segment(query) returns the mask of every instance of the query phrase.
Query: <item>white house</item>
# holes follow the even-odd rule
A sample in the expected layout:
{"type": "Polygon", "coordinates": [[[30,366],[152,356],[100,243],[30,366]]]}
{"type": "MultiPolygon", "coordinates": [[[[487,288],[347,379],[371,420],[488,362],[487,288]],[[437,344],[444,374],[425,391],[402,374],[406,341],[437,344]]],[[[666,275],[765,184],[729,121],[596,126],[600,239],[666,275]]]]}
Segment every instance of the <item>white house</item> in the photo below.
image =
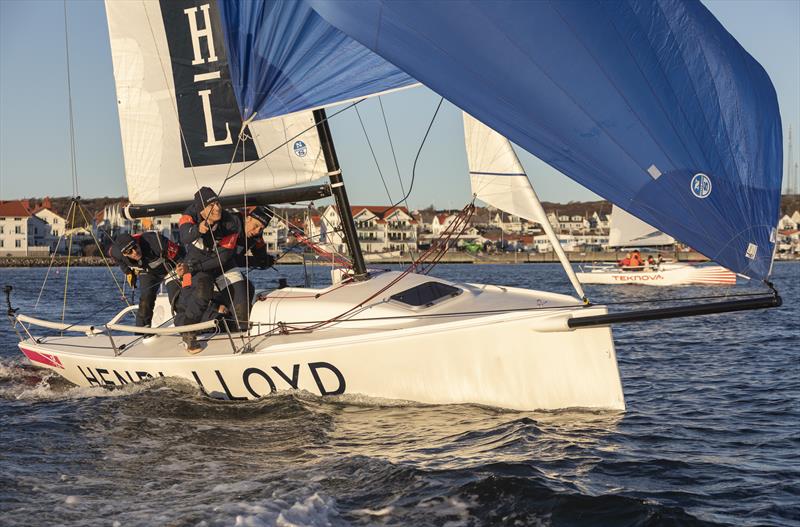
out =
{"type": "Polygon", "coordinates": [[[106,205],[95,217],[95,231],[103,230],[113,236],[120,233],[127,232],[136,232],[135,224],[124,217],[123,210],[128,203],[126,200],[106,205]]]}
{"type": "Polygon", "coordinates": [[[432,218],[430,230],[434,237],[440,236],[442,232],[449,228],[456,219],[458,215],[452,214],[437,214],[432,218]]]}
{"type": "Polygon", "coordinates": [[[598,213],[596,210],[589,219],[590,227],[594,229],[599,231],[608,232],[609,228],[609,215],[604,213],[598,213]]]}
{"type": "Polygon", "coordinates": [[[49,256],[50,248],[46,241],[49,234],[49,225],[43,220],[33,215],[29,209],[26,200],[0,202],[0,256],[49,256]]]}
{"type": "MultiPolygon", "coordinates": [[[[778,222],[778,230],[791,230],[798,229],[798,222],[788,215],[784,215],[778,222]]],[[[794,215],[800,216],[800,212],[795,211],[794,215]]]]}
{"type": "MultiPolygon", "coordinates": [[[[356,228],[358,240],[364,252],[368,253],[373,252],[416,250],[417,246],[417,221],[409,213],[405,207],[363,206],[350,206],[356,228]]],[[[332,245],[337,252],[345,252],[345,244],[341,233],[339,216],[335,205],[331,205],[324,211],[320,220],[321,224],[325,224],[325,242],[332,245]]]]}
{"type": "Polygon", "coordinates": [[[50,208],[44,205],[34,210],[32,214],[37,218],[43,221],[45,225],[41,228],[45,231],[41,241],[43,245],[48,245],[51,252],[55,252],[58,247],[58,252],[66,252],[66,247],[61,237],[65,234],[67,226],[66,219],[62,217],[50,208]]]}
{"type": "MultiPolygon", "coordinates": [[[[553,247],[549,239],[546,235],[542,234],[543,235],[535,235],[530,246],[540,253],[553,252],[553,247]]],[[[557,237],[564,251],[574,251],[579,250],[581,246],[575,236],[570,234],[558,234],[557,237]]]]}
{"type": "Polygon", "coordinates": [[[502,213],[504,212],[497,212],[490,223],[492,225],[498,227],[505,232],[518,233],[522,232],[523,228],[522,220],[518,216],[502,213]]]}
{"type": "Polygon", "coordinates": [[[590,227],[589,221],[580,215],[559,215],[557,224],[559,232],[568,233],[578,233],[587,232],[590,227]]]}

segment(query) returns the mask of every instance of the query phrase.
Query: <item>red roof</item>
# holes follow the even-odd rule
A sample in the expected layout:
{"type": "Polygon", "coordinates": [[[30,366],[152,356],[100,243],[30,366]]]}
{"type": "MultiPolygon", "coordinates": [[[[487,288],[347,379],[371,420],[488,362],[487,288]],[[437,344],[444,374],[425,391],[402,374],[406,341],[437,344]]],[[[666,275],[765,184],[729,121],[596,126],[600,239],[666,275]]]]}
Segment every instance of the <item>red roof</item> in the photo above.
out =
{"type": "Polygon", "coordinates": [[[32,214],[25,205],[23,201],[17,200],[13,201],[8,201],[0,202],[0,217],[28,217],[32,214]]]}
{"type": "Polygon", "coordinates": [[[504,237],[508,242],[513,242],[532,243],[535,237],[531,235],[513,234],[505,234],[504,237]]]}

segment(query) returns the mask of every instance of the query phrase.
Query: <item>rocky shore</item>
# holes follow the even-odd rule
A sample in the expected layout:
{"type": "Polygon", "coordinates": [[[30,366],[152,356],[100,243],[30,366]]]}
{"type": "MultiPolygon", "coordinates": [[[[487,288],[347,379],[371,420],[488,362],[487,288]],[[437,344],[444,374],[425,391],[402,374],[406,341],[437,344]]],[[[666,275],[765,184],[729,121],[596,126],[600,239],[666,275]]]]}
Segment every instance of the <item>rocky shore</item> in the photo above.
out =
{"type": "MultiPolygon", "coordinates": [[[[20,257],[0,257],[0,267],[48,267],[51,263],[51,257],[44,257],[22,256],[20,257]]],[[[94,266],[103,266],[105,261],[100,257],[74,257],[70,258],[69,265],[85,267],[94,266]]],[[[67,267],[67,256],[59,256],[52,260],[54,267],[67,267]]]]}

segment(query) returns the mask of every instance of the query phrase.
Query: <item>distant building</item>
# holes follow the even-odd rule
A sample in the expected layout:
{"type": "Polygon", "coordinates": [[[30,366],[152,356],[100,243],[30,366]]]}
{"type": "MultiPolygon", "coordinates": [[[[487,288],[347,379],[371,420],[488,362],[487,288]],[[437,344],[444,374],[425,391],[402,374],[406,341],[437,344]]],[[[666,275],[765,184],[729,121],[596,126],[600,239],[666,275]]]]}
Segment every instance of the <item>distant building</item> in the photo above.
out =
{"type": "Polygon", "coordinates": [[[48,256],[50,252],[50,247],[46,241],[50,231],[48,224],[42,219],[33,215],[29,209],[27,200],[10,201],[0,202],[0,256],[48,256]]]}
{"type": "Polygon", "coordinates": [[[606,234],[609,230],[609,215],[595,211],[588,220],[590,228],[597,231],[606,232],[606,234]]]}
{"type": "Polygon", "coordinates": [[[113,237],[121,233],[126,233],[137,232],[141,230],[141,220],[133,222],[124,217],[124,207],[130,202],[126,201],[118,201],[120,202],[111,203],[105,206],[102,211],[98,212],[95,217],[95,224],[94,228],[96,236],[101,231],[110,237],[113,237]]]}
{"type": "Polygon", "coordinates": [[[778,230],[791,230],[798,229],[798,221],[794,219],[794,216],[800,216],[800,212],[796,211],[793,216],[785,215],[779,220],[778,225],[778,230]]]}
{"type": "Polygon", "coordinates": [[[515,233],[520,233],[523,229],[523,221],[517,216],[498,211],[494,216],[490,224],[499,228],[504,232],[515,233]]]}
{"type": "MultiPolygon", "coordinates": [[[[359,242],[364,252],[379,252],[416,250],[418,241],[417,222],[404,207],[366,206],[352,206],[351,210],[354,220],[359,242]]],[[[341,222],[335,205],[330,205],[323,213],[320,221],[322,230],[322,224],[326,225],[324,235],[324,242],[331,245],[338,252],[344,252],[346,248],[340,227],[341,222]]]]}
{"type": "MultiPolygon", "coordinates": [[[[149,229],[154,230],[171,240],[177,242],[179,241],[179,222],[182,215],[183,214],[177,213],[176,214],[152,217],[149,229]]],[[[142,226],[143,230],[148,230],[143,223],[142,226]]]]}

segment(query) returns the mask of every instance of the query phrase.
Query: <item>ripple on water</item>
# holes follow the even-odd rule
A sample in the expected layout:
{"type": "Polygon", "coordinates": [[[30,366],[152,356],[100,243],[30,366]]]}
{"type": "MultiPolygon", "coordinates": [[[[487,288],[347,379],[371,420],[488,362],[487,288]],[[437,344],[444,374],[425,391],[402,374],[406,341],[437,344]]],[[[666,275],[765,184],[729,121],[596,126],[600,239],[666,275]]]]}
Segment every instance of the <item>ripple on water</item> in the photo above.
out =
{"type": "MultiPolygon", "coordinates": [[[[622,326],[613,331],[629,411],[621,413],[579,411],[517,412],[471,405],[438,406],[375,399],[354,394],[325,399],[306,393],[285,393],[241,404],[209,400],[192,384],[171,378],[113,389],[77,388],[50,373],[29,366],[19,355],[12,329],[0,326],[0,512],[3,525],[57,524],[64,525],[515,525],[800,525],[800,463],[795,452],[800,451],[800,379],[796,344],[800,335],[800,264],[778,265],[775,280],[787,303],[777,310],[622,326]]],[[[438,276],[570,292],[557,266],[525,266],[443,266],[436,269],[438,276]]],[[[74,322],[113,301],[113,285],[103,269],[78,269],[69,286],[89,280],[96,288],[76,288],[77,300],[68,306],[67,319],[74,322]]],[[[620,301],[695,295],[706,290],[590,289],[591,298],[620,301]]],[[[0,270],[0,281],[19,283],[19,305],[30,313],[44,270],[0,270]]],[[[43,295],[60,301],[40,304],[38,315],[59,318],[62,283],[47,286],[43,295]]],[[[295,284],[302,279],[302,268],[279,268],[295,284]]],[[[264,276],[256,275],[257,286],[269,286],[264,276]]]]}

